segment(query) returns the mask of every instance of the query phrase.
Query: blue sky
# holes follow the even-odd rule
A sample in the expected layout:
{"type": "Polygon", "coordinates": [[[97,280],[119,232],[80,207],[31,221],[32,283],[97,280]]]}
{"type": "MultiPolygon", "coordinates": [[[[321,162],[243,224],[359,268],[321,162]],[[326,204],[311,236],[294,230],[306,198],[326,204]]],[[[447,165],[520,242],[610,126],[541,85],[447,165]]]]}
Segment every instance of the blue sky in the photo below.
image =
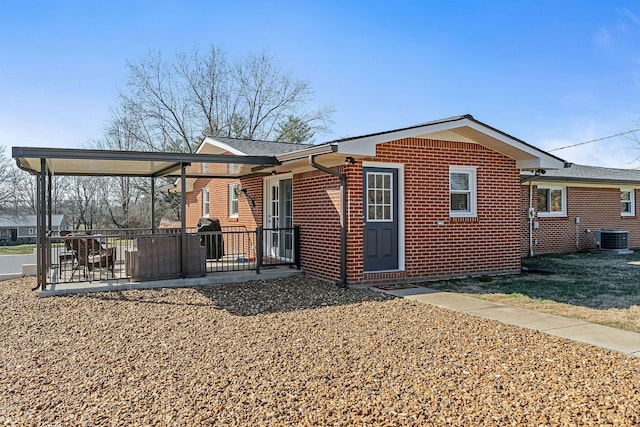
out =
{"type": "MultiPolygon", "coordinates": [[[[215,44],[232,57],[267,51],[280,67],[312,85],[317,106],[329,104],[335,108],[331,134],[317,136],[316,142],[398,128],[464,113],[527,142],[547,150],[640,128],[640,3],[632,1],[383,1],[135,1],[7,1],[0,4],[0,146],[83,147],[90,139],[98,139],[127,77],[126,61],[139,61],[151,48],[172,56],[176,50],[215,44]]],[[[640,145],[627,135],[552,153],[572,162],[611,167],[640,167],[640,145]]]]}

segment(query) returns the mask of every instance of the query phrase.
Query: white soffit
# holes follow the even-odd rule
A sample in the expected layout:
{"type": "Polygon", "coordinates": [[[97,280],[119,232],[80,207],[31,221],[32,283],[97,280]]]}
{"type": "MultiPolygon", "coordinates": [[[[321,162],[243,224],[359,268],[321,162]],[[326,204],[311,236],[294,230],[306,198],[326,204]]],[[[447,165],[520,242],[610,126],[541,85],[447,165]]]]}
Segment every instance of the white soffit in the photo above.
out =
{"type": "Polygon", "coordinates": [[[521,169],[559,169],[565,166],[563,161],[545,152],[478,122],[465,117],[457,120],[446,121],[439,123],[432,123],[405,129],[356,138],[338,143],[338,152],[342,153],[373,157],[376,153],[375,148],[377,144],[408,138],[420,138],[473,143],[481,145],[516,160],[516,166],[521,169]]]}
{"type": "Polygon", "coordinates": [[[247,154],[215,139],[211,137],[206,137],[203,142],[196,151],[197,154],[222,154],[227,152],[234,155],[246,156],[247,154]]]}

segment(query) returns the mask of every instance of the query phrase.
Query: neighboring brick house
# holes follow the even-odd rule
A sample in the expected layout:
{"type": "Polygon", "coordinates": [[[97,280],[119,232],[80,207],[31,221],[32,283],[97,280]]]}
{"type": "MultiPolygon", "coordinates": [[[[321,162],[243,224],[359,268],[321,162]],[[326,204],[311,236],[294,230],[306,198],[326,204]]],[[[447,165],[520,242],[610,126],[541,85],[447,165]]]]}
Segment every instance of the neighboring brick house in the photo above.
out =
{"type": "Polygon", "coordinates": [[[545,174],[523,174],[521,178],[522,185],[521,210],[522,237],[521,250],[522,256],[550,253],[570,252],[595,249],[595,232],[602,229],[611,229],[626,230],[628,234],[628,245],[633,248],[640,247],[640,223],[638,219],[638,199],[640,187],[640,171],[587,166],[575,164],[563,169],[546,171],[545,174]],[[528,215],[531,207],[533,216],[528,215]]]}
{"type": "Polygon", "coordinates": [[[187,199],[187,223],[192,227],[203,213],[220,218],[223,225],[278,227],[300,226],[300,264],[307,274],[340,283],[361,284],[423,280],[470,275],[512,273],[520,271],[521,251],[521,172],[564,168],[564,161],[466,115],[426,123],[406,128],[334,141],[319,145],[295,145],[207,137],[200,148],[201,152],[234,155],[264,154],[271,151],[281,165],[248,171],[235,180],[202,177],[189,181],[187,199]],[[247,191],[240,196],[237,216],[231,215],[232,183],[247,191]]]}

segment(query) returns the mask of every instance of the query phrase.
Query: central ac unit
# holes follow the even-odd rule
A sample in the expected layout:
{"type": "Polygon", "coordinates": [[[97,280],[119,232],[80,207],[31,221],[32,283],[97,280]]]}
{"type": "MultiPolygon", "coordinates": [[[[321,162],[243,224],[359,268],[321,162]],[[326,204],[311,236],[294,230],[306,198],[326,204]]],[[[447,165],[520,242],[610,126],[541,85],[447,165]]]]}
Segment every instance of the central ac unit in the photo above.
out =
{"type": "Polygon", "coordinates": [[[602,250],[629,250],[628,235],[628,231],[616,229],[602,229],[595,232],[595,243],[598,248],[602,250]]]}

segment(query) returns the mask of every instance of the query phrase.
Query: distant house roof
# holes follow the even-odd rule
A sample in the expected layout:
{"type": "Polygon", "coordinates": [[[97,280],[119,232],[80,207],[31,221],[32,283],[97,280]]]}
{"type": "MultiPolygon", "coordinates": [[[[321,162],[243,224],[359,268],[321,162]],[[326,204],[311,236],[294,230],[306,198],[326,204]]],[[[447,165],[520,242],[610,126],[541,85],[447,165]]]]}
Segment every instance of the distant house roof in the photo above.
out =
{"type": "Polygon", "coordinates": [[[207,136],[196,152],[201,152],[206,151],[206,144],[212,145],[220,149],[237,155],[260,156],[271,156],[301,150],[313,146],[309,144],[304,144],[268,141],[240,139],[214,136],[207,136]]]}
{"type": "Polygon", "coordinates": [[[534,181],[559,182],[574,182],[597,183],[622,184],[630,185],[635,184],[640,185],[640,170],[630,169],[621,169],[572,164],[568,168],[554,170],[548,170],[544,175],[522,174],[522,182],[534,181]]]}
{"type": "MultiPolygon", "coordinates": [[[[37,225],[37,219],[36,215],[23,215],[21,216],[0,216],[0,228],[34,227],[38,226],[37,225]]],[[[60,226],[64,221],[64,215],[52,215],[52,224],[55,226],[60,226]]]]}

